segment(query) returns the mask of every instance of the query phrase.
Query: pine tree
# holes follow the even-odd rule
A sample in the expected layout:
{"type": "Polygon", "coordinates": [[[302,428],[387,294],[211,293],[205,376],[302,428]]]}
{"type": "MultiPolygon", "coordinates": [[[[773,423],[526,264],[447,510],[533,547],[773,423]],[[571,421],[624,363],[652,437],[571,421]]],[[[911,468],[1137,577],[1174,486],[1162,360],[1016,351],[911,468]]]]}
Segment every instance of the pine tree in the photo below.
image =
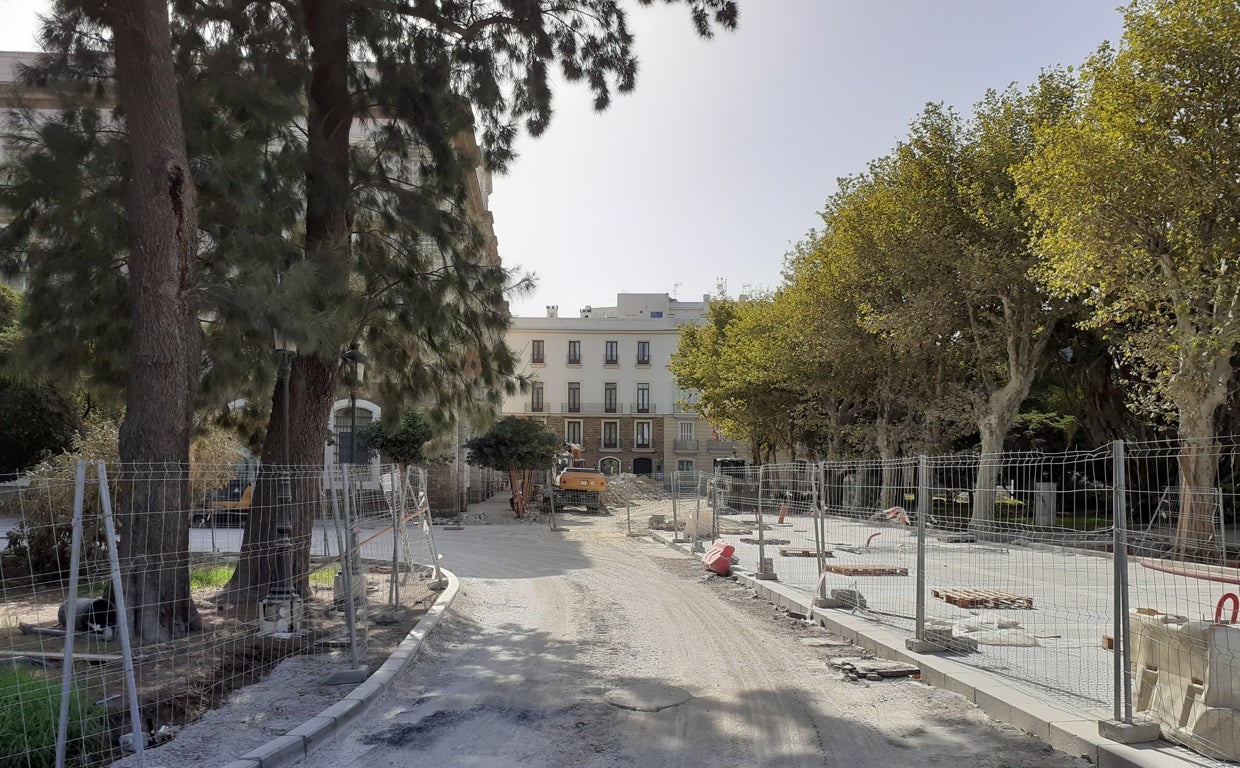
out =
{"type": "MultiPolygon", "coordinates": [[[[637,65],[625,12],[616,0],[470,2],[303,0],[299,2],[181,2],[174,2],[174,39],[190,155],[203,202],[199,265],[208,364],[199,398],[219,400],[219,393],[275,392],[261,455],[266,467],[283,461],[282,396],[269,363],[256,372],[244,369],[254,359],[266,359],[272,327],[297,337],[299,351],[291,366],[289,450],[292,464],[313,467],[322,464],[322,431],[341,377],[341,353],[351,341],[361,341],[385,399],[432,397],[437,412],[453,411],[478,400],[494,403],[515,386],[512,355],[502,342],[509,316],[502,295],[514,282],[468,212],[472,181],[481,163],[500,170],[512,160],[519,133],[541,134],[552,116],[551,71],[557,64],[566,79],[587,84],[599,109],[635,84],[637,65]]],[[[20,211],[1,250],[58,249],[61,274],[77,274],[74,250],[60,244],[61,229],[73,229],[71,212],[95,207],[94,179],[116,177],[77,172],[114,154],[110,122],[98,116],[97,107],[71,106],[54,125],[26,125],[38,135],[18,157],[25,189],[4,197],[20,211]],[[77,189],[40,189],[31,171],[42,162],[70,172],[77,189]],[[69,157],[52,143],[63,131],[69,157]],[[31,246],[36,237],[55,245],[31,246]]],[[[106,74],[108,39],[86,31],[81,8],[89,0],[60,0],[46,38],[58,55],[36,75],[45,82],[75,74],[74,82],[99,82],[106,74]]],[[[256,486],[240,564],[230,590],[241,599],[264,595],[272,573],[264,552],[275,535],[275,482],[264,473],[256,486]]],[[[71,325],[89,354],[66,356],[65,364],[113,371],[117,363],[95,349],[97,339],[124,342],[126,332],[88,307],[71,325]]],[[[104,214],[100,233],[74,233],[66,240],[98,239],[90,266],[101,284],[123,294],[123,254],[104,214]]],[[[737,12],[734,0],[683,0],[700,35],[735,27],[737,12]]],[[[293,519],[297,574],[307,572],[311,517],[308,512],[293,519]]],[[[294,489],[294,502],[318,495],[310,485],[294,489]]],[[[43,307],[59,293],[49,272],[43,307]]],[[[79,86],[79,103],[94,92],[79,86]]]]}

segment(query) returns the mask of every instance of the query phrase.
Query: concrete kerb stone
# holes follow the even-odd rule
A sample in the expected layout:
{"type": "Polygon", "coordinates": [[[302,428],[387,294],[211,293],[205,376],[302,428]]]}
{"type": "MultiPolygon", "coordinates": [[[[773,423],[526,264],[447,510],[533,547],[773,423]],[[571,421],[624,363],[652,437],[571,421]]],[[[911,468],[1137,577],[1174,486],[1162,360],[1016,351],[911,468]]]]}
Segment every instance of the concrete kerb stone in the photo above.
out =
{"type": "Polygon", "coordinates": [[[279,737],[227,764],[224,768],[286,768],[305,758],[312,751],[352,728],[363,714],[383,693],[397,676],[413,659],[422,642],[437,625],[454,601],[459,591],[460,583],[456,576],[448,571],[440,569],[448,583],[433,605],[401,642],[394,653],[369,677],[349,692],[343,699],[288,733],[279,737]]]}
{"type": "Polygon", "coordinates": [[[880,658],[912,664],[920,668],[922,682],[963,695],[995,719],[1021,728],[1067,754],[1084,757],[1102,768],[1189,768],[1197,764],[1173,752],[1169,743],[1124,745],[1099,735],[1098,721],[1045,701],[1036,692],[1010,680],[984,672],[944,657],[911,653],[905,649],[905,638],[897,633],[877,627],[860,617],[848,612],[813,607],[813,597],[776,582],[756,579],[750,572],[734,568],[738,583],[753,589],[760,596],[774,604],[803,612],[822,627],[849,640],[880,658]]]}

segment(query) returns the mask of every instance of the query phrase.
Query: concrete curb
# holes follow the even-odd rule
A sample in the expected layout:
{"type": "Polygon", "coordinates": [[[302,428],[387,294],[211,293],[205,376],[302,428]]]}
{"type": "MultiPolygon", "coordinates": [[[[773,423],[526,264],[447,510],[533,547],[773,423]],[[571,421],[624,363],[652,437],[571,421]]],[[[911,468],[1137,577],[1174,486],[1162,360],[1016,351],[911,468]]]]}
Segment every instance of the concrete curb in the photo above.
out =
{"type": "MultiPolygon", "coordinates": [[[[814,622],[880,658],[912,664],[920,668],[922,682],[962,695],[993,718],[1024,730],[1056,749],[1071,755],[1084,757],[1100,768],[1198,768],[1200,761],[1181,755],[1169,742],[1155,742],[1127,746],[1099,735],[1099,721],[1081,712],[1047,700],[1037,689],[969,666],[943,656],[913,653],[905,649],[905,635],[870,622],[850,612],[813,607],[813,596],[774,581],[757,579],[749,572],[733,567],[736,580],[773,604],[811,617],[814,622]]],[[[652,530],[650,534],[655,541],[684,550],[683,545],[673,543],[669,537],[652,530]]]]}
{"type": "Polygon", "coordinates": [[[432,606],[380,667],[339,701],[298,727],[226,764],[221,768],[285,768],[300,761],[319,747],[348,732],[409,664],[416,655],[421,645],[454,602],[460,587],[459,579],[449,571],[440,569],[448,584],[432,606]]]}

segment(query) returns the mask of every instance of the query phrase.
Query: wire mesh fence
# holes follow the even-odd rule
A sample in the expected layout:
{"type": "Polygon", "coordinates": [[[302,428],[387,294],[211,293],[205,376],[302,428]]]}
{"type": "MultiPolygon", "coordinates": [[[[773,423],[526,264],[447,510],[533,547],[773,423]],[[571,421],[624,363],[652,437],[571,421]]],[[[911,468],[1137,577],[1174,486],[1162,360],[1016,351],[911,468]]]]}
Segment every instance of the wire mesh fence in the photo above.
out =
{"type": "Polygon", "coordinates": [[[0,766],[108,765],[128,755],[125,765],[143,765],[144,753],[222,702],[234,690],[266,677],[283,659],[302,654],[331,654],[343,672],[364,673],[379,660],[368,653],[375,633],[404,631],[433,601],[432,589],[442,587],[430,521],[426,473],[418,467],[256,467],[238,477],[236,467],[153,466],[117,468],[81,463],[75,467],[49,469],[0,488],[0,528],[8,535],[0,564],[0,766]]]}
{"type": "Polygon", "coordinates": [[[1100,719],[1159,721],[1164,736],[1214,758],[1240,760],[1240,539],[1237,535],[1236,443],[1229,437],[1194,443],[1174,442],[1108,446],[1098,451],[1051,455],[1038,453],[902,458],[881,460],[724,467],[715,474],[673,478],[680,508],[705,504],[709,518],[672,521],[655,514],[641,525],[722,540],[733,546],[737,560],[758,579],[775,579],[811,594],[824,605],[848,610],[959,655],[962,662],[1034,685],[1100,719]]]}

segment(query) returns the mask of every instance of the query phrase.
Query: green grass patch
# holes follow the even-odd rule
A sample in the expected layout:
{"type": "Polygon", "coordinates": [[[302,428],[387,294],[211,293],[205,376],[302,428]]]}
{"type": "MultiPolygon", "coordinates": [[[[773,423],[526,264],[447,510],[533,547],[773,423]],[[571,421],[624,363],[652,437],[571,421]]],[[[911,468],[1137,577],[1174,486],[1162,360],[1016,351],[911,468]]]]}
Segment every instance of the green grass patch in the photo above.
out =
{"type": "MultiPolygon", "coordinates": [[[[0,768],[49,768],[55,764],[55,748],[59,715],[61,688],[59,681],[46,678],[36,672],[10,666],[0,668],[0,768]]],[[[103,747],[104,709],[84,703],[76,691],[70,695],[67,749],[68,764],[80,764],[81,758],[103,747]]]]}
{"type": "Polygon", "coordinates": [[[190,574],[191,590],[207,589],[218,589],[224,587],[232,576],[235,569],[232,565],[210,565],[198,566],[191,568],[190,574]]]}
{"type": "Polygon", "coordinates": [[[339,571],[338,567],[334,564],[330,564],[311,572],[309,576],[310,583],[313,587],[324,588],[333,586],[335,576],[339,571]]]}

